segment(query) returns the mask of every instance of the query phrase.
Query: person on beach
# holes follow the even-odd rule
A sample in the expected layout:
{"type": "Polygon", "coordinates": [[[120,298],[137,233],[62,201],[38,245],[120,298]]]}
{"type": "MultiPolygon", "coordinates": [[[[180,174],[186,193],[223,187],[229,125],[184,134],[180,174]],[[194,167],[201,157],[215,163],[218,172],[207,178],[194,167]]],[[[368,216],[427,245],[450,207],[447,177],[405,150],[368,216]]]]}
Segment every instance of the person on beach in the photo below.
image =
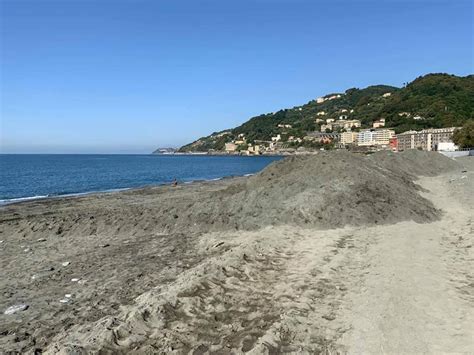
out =
{"type": "Polygon", "coordinates": [[[177,186],[178,184],[178,183],[176,179],[177,178],[175,178],[172,183],[172,186],[177,186]]]}

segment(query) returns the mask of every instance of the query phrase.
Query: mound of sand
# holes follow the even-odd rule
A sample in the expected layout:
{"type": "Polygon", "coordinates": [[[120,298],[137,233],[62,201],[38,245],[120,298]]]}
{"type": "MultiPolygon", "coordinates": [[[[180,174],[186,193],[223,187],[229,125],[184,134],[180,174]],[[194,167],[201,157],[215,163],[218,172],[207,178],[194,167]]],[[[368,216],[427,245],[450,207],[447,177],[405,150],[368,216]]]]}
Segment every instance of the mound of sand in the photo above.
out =
{"type": "Polygon", "coordinates": [[[458,163],[435,152],[411,151],[403,153],[381,152],[368,156],[355,154],[345,151],[330,151],[311,156],[293,156],[272,164],[258,174],[247,179],[239,179],[222,182],[214,187],[201,185],[172,188],[153,188],[115,194],[25,204],[25,208],[7,217],[13,223],[24,214],[30,219],[23,233],[34,233],[38,237],[48,237],[52,232],[59,236],[70,235],[97,235],[104,234],[145,235],[156,233],[186,233],[233,230],[254,230],[270,225],[288,224],[323,229],[352,225],[382,224],[411,220],[422,223],[439,218],[439,213],[430,202],[420,196],[415,181],[417,176],[424,175],[430,176],[460,168],[458,163]],[[47,205],[56,213],[37,214],[37,205],[47,205]],[[35,212],[30,214],[28,206],[35,212]]]}
{"type": "Polygon", "coordinates": [[[405,220],[412,220],[422,223],[436,219],[440,214],[433,205],[418,194],[419,187],[413,182],[418,175],[432,175],[458,168],[458,164],[454,161],[434,152],[411,151],[400,154],[389,152],[381,152],[370,156],[358,155],[345,151],[323,152],[315,156],[294,156],[273,164],[257,175],[240,184],[233,185],[204,201],[197,201],[195,205],[188,209],[184,221],[212,226],[212,229],[258,229],[269,225],[290,224],[324,228],[335,228],[347,225],[363,225],[392,223],[405,220]]]}

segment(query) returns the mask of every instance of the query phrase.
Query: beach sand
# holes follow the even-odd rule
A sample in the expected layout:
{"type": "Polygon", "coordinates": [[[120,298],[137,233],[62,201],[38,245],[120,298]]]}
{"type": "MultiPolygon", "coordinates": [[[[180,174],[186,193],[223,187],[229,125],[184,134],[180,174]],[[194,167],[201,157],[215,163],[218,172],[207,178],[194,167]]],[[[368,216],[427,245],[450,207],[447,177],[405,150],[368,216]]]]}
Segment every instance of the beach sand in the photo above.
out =
{"type": "Polygon", "coordinates": [[[474,158],[462,158],[454,161],[435,153],[409,152],[405,154],[379,153],[369,157],[333,152],[311,157],[292,157],[271,165],[257,176],[169,187],[148,188],[107,194],[29,202],[2,207],[0,211],[0,290],[0,348],[4,351],[59,353],[243,353],[316,353],[327,352],[372,353],[455,353],[472,352],[474,348],[474,293],[472,251],[473,234],[474,158]],[[8,307],[24,303],[28,308],[9,315],[3,313],[8,307]]]}

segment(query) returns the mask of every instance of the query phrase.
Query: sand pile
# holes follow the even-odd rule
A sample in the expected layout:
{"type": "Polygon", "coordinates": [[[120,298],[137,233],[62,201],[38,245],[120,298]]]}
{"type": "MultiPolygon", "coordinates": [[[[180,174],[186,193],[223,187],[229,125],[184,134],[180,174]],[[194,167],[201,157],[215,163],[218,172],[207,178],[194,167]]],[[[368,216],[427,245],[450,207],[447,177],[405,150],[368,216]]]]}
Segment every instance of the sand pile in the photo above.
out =
{"type": "Polygon", "coordinates": [[[315,156],[294,156],[273,164],[257,175],[240,184],[230,186],[206,201],[200,201],[188,211],[187,220],[193,220],[198,223],[209,222],[214,228],[257,229],[268,225],[289,224],[313,226],[324,228],[334,228],[346,225],[359,225],[391,223],[406,220],[413,220],[421,223],[436,219],[439,213],[431,203],[418,194],[419,187],[412,181],[419,175],[432,175],[459,168],[456,162],[437,153],[413,151],[400,154],[389,152],[382,152],[370,156],[358,155],[344,151],[322,152],[315,156]]]}
{"type": "MultiPolygon", "coordinates": [[[[147,235],[157,233],[186,233],[245,229],[254,230],[270,225],[286,224],[322,228],[335,228],[347,225],[383,224],[407,220],[426,222],[437,218],[440,214],[429,202],[418,194],[419,189],[413,181],[420,175],[433,175],[460,168],[458,163],[435,152],[410,151],[405,153],[381,152],[368,156],[355,154],[345,151],[332,151],[310,156],[293,156],[272,164],[260,173],[247,179],[239,179],[206,186],[145,189],[113,195],[98,195],[91,204],[90,197],[49,201],[48,206],[56,213],[29,214],[28,208],[23,208],[20,215],[14,213],[6,218],[13,224],[28,214],[28,225],[18,226],[17,230],[22,236],[33,233],[38,238],[52,235],[105,235],[109,234],[130,235],[147,235]]],[[[33,209],[44,202],[29,203],[33,209]]]]}

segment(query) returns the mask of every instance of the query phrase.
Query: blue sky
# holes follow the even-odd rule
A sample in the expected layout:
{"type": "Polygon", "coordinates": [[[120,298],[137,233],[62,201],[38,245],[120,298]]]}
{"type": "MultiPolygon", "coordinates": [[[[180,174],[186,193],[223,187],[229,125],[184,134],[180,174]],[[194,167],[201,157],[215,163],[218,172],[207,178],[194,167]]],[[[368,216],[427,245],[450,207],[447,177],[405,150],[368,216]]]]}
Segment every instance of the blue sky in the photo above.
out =
{"type": "Polygon", "coordinates": [[[439,72],[466,75],[473,73],[473,6],[470,0],[307,1],[289,0],[224,1],[58,0],[1,0],[1,117],[0,136],[2,153],[19,153],[147,153],[159,146],[179,146],[209,133],[238,125],[255,115],[301,104],[327,93],[376,84],[400,85],[426,73],[439,72]]]}

